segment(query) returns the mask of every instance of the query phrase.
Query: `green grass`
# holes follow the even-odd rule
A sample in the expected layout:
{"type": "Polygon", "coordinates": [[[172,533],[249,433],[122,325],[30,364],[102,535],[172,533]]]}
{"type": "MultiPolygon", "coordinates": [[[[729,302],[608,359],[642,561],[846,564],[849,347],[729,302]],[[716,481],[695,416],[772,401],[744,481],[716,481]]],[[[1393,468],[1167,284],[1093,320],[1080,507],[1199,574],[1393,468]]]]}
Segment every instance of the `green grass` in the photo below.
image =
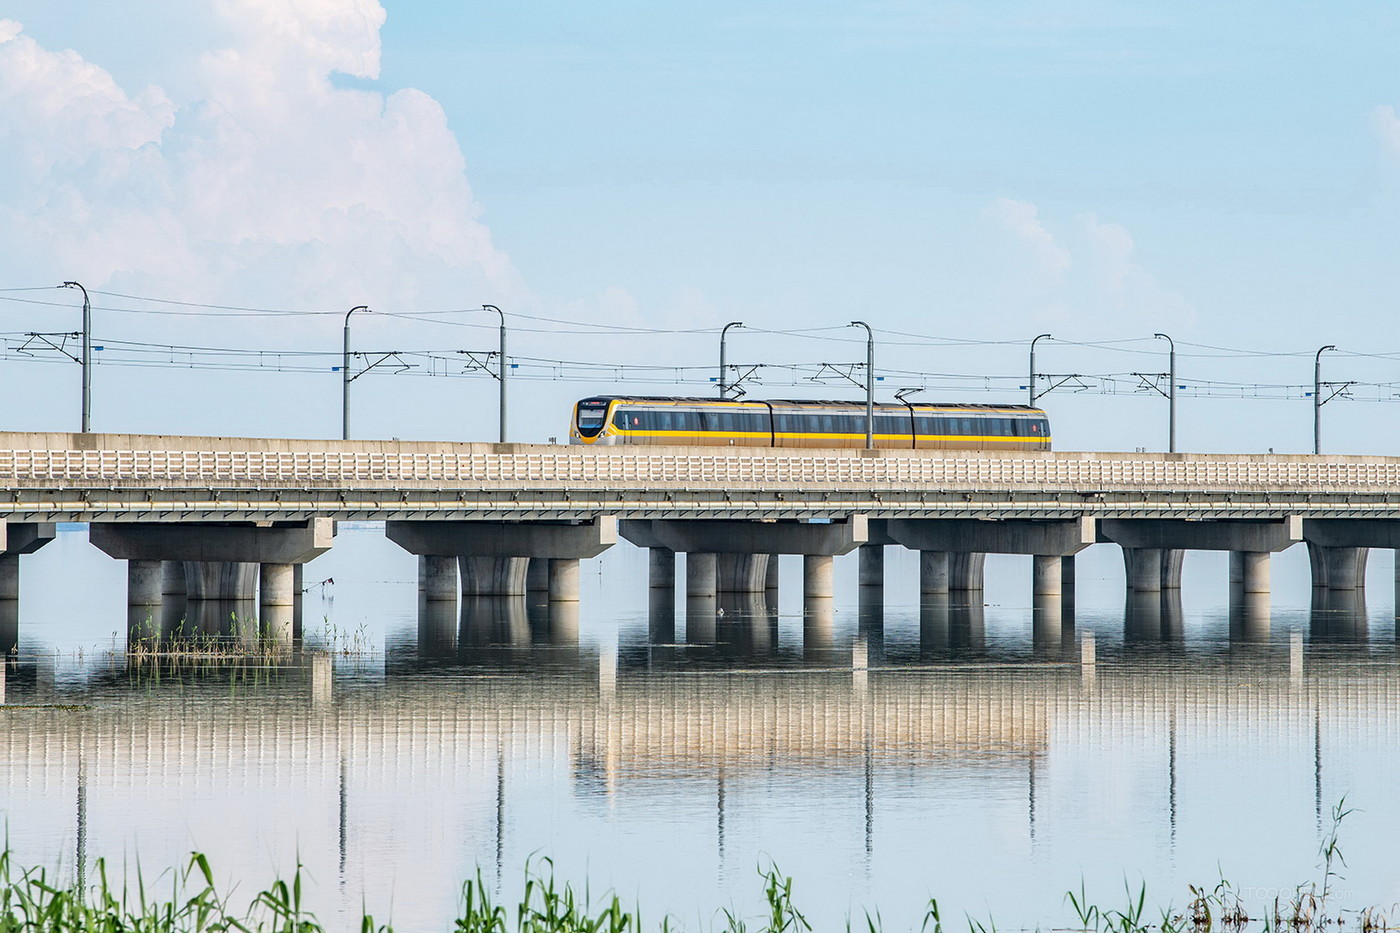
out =
{"type": "MultiPolygon", "coordinates": [[[[0,850],[0,933],[307,933],[326,930],[303,902],[303,871],[299,865],[290,880],[278,879],[251,897],[238,901],[218,888],[206,856],[195,853],[181,870],[164,872],[149,885],[138,869],[135,881],[113,882],[102,859],[94,863],[91,883],[61,884],[51,881],[44,868],[18,868],[9,850],[0,850]]],[[[1341,801],[1333,810],[1331,828],[1319,847],[1319,880],[1296,886],[1289,897],[1277,896],[1258,917],[1248,915],[1240,889],[1223,880],[1211,887],[1189,886],[1184,908],[1165,907],[1155,919],[1149,917],[1147,887],[1125,885],[1121,906],[1102,906],[1090,900],[1084,885],[1064,897],[1070,916],[1044,930],[1089,933],[1323,933],[1348,929],[1371,933],[1395,929],[1382,910],[1337,911],[1330,901],[1345,864],[1338,841],[1340,824],[1350,812],[1341,801]]],[[[646,923],[639,909],[609,891],[595,903],[586,886],[582,892],[556,880],[553,863],[548,858],[526,867],[524,889],[513,909],[497,902],[480,873],[462,886],[458,915],[449,922],[454,933],[669,933],[683,929],[673,916],[646,923]]],[[[766,910],[754,918],[720,906],[700,929],[722,933],[812,933],[814,927],[796,904],[793,879],[771,864],[758,870],[766,910]]],[[[859,922],[824,923],[817,928],[884,933],[882,917],[867,912],[859,922]]],[[[926,902],[920,933],[946,933],[937,900],[926,902]]],[[[355,924],[362,933],[391,933],[392,927],[364,913],[355,924]]],[[[965,917],[967,933],[997,933],[995,920],[965,917]]]]}

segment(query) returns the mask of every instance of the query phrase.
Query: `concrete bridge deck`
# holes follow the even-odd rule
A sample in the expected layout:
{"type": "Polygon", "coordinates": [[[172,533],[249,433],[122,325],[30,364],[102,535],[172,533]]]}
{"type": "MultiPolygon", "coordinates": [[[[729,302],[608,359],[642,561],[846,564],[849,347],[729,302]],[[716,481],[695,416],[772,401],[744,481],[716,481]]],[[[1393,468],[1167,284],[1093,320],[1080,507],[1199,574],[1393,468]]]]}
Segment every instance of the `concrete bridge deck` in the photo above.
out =
{"type": "Polygon", "coordinates": [[[331,547],[336,520],[384,520],[389,538],[420,558],[420,588],[428,599],[522,594],[529,588],[548,591],[551,601],[578,601],[579,561],[595,557],[621,537],[652,550],[651,587],[675,587],[675,552],[686,553],[686,595],[706,599],[720,592],[760,593],[776,587],[774,553],[804,556],[804,598],[818,603],[832,596],[832,559],[859,549],[863,587],[883,584],[883,547],[896,544],[921,551],[921,595],[981,590],[985,553],[1032,554],[1035,596],[1059,599],[1073,588],[1073,554],[1098,541],[1123,547],[1128,587],[1139,594],[1178,588],[1185,549],[1228,550],[1235,556],[1231,582],[1257,602],[1269,592],[1269,555],[1306,540],[1317,587],[1353,591],[1363,584],[1368,548],[1400,548],[1400,457],[1055,452],[638,448],[0,432],[0,600],[17,598],[18,556],[41,547],[56,522],[88,522],[92,543],[128,564],[130,606],[158,606],[172,593],[198,598],[258,598],[264,607],[294,607],[298,567],[331,547]]]}
{"type": "Polygon", "coordinates": [[[329,441],[128,435],[0,432],[0,516],[16,521],[283,521],[322,517],[346,520],[578,520],[605,514],[624,518],[821,519],[861,513],[873,518],[1065,519],[1084,515],[1103,518],[1262,519],[1298,515],[1315,518],[1400,518],[1400,457],[1346,456],[852,450],[775,452],[766,449],[614,448],[379,441],[329,441]]]}

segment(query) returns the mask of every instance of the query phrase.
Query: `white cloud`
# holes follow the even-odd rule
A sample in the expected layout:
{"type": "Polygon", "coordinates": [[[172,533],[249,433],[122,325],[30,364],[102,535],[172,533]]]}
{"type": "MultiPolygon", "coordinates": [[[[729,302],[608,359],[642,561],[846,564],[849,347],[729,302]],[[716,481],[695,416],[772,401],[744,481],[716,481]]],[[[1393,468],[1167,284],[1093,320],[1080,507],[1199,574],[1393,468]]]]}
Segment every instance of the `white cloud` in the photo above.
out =
{"type": "MultiPolygon", "coordinates": [[[[224,39],[201,57],[188,87],[124,91],[103,68],[72,51],[45,50],[10,20],[0,24],[0,179],[0,270],[0,278],[27,283],[34,273],[143,290],[152,294],[322,307],[364,302],[383,307],[460,305],[515,296],[522,290],[509,258],[495,247],[467,180],[465,158],[438,102],[412,88],[387,93],[336,86],[333,74],[377,78],[384,11],[376,0],[219,0],[215,7],[224,39]]],[[[141,4],[127,0],[138,29],[141,4]]]]}
{"type": "Polygon", "coordinates": [[[1073,257],[1040,222],[1038,209],[1033,203],[998,197],[984,209],[984,215],[1011,235],[1026,252],[1030,259],[1037,277],[1047,284],[1060,283],[1073,264],[1073,257]]]}
{"type": "Polygon", "coordinates": [[[1033,203],[999,198],[984,208],[983,215],[998,229],[1009,236],[1010,248],[1000,265],[1003,290],[1011,306],[1034,323],[1079,325],[1101,332],[1193,325],[1196,314],[1188,301],[1164,285],[1138,261],[1136,243],[1126,226],[1101,220],[1093,212],[1076,215],[1058,234],[1049,226],[1033,203]]]}

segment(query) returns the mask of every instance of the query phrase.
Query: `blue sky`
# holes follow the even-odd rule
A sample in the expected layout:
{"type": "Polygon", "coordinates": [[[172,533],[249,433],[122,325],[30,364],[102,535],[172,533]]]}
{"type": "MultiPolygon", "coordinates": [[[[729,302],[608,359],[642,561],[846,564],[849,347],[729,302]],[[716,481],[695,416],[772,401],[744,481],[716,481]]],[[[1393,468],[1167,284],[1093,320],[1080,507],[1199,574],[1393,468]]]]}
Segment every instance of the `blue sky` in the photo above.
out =
{"type": "MultiPolygon", "coordinates": [[[[462,309],[493,301],[513,316],[512,352],[538,361],[587,359],[617,364],[712,365],[721,324],[742,319],[751,331],[732,335],[731,360],[774,364],[753,396],[856,395],[780,364],[859,360],[864,348],[845,322],[860,318],[877,327],[882,397],[913,381],[935,386],[924,397],[1020,401],[1028,338],[1051,331],[1039,354],[1049,371],[1128,375],[1165,369],[1159,330],[1179,341],[1178,382],[1288,399],[1182,398],[1183,449],[1310,450],[1312,351],[1336,343],[1324,379],[1359,380],[1358,397],[1392,396],[1400,339],[1391,339],[1400,210],[1400,68],[1394,55],[1400,10],[1391,4],[875,3],[378,3],[373,0],[12,1],[0,5],[0,140],[0,289],[79,277],[91,288],[136,299],[98,298],[98,335],[153,344],[337,350],[340,316],[146,315],[150,298],[256,308],[462,309]],[[686,333],[618,333],[597,324],[686,333]],[[1284,355],[1233,354],[1201,345],[1284,355]]],[[[317,358],[306,373],[97,366],[97,429],[328,436],[338,432],[338,378],[317,358]]],[[[490,439],[494,434],[494,386],[486,379],[401,378],[375,373],[354,385],[360,435],[490,439]]],[[[569,402],[596,391],[707,392],[705,385],[620,370],[590,373],[523,362],[511,435],[524,441],[562,435],[569,402]]],[[[1086,392],[1046,396],[1061,447],[1159,450],[1166,439],[1161,399],[1086,392]]],[[[70,427],[75,367],[16,358],[10,346],[1,378],[31,401],[10,415],[11,428],[70,427]]],[[[454,327],[386,315],[355,320],[364,348],[487,348],[494,339],[489,316],[457,314],[454,327]]],[[[1356,400],[1328,406],[1329,450],[1391,453],[1395,404],[1356,400]]],[[[60,308],[0,300],[0,331],[14,335],[68,319],[60,308]]]]}

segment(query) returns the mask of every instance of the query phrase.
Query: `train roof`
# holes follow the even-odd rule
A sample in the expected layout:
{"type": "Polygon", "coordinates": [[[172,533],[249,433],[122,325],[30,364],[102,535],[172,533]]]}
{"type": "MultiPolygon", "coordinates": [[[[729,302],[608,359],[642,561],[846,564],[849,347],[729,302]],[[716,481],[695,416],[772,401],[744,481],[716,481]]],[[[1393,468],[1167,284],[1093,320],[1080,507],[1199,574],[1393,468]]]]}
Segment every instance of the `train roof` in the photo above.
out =
{"type": "MultiPolygon", "coordinates": [[[[605,395],[585,398],[579,401],[616,401],[650,403],[716,404],[721,403],[759,405],[767,404],[800,406],[809,405],[838,405],[864,408],[866,400],[796,399],[719,399],[712,397],[605,395]]],[[[877,408],[951,408],[977,410],[1018,411],[1043,413],[1043,409],[1025,404],[970,402],[932,402],[921,401],[908,403],[898,402],[875,402],[877,408]]]]}

